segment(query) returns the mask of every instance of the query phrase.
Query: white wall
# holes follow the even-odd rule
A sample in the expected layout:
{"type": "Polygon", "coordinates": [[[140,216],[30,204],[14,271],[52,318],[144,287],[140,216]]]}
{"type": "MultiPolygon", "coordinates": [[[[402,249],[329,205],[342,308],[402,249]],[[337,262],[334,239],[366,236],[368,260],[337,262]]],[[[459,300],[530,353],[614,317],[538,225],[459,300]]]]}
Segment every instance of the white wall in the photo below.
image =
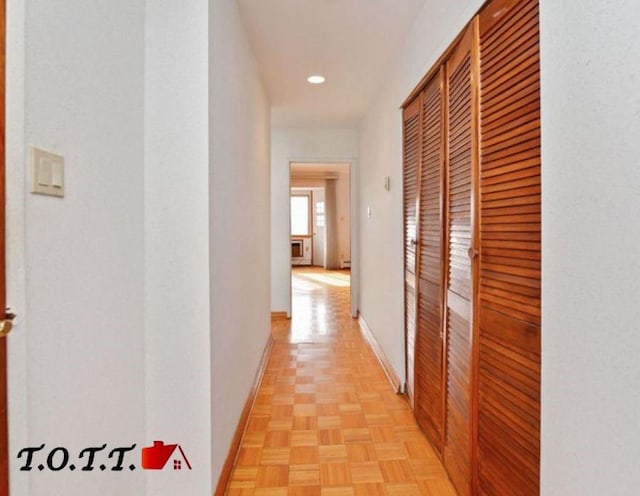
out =
{"type": "MultiPolygon", "coordinates": [[[[142,0],[63,1],[29,0],[26,4],[26,108],[26,144],[39,146],[66,156],[66,197],[62,199],[26,194],[24,198],[25,307],[17,310],[29,320],[16,328],[18,348],[10,344],[10,364],[27,362],[26,388],[28,443],[67,447],[77,454],[81,448],[106,442],[115,447],[138,441],[144,432],[145,406],[144,381],[144,58],[144,4],[142,0]]],[[[144,494],[144,479],[141,471],[119,473],[41,472],[18,472],[15,456],[22,445],[13,445],[10,455],[12,488],[20,487],[28,477],[31,495],[83,495],[144,494]]],[[[24,141],[17,137],[11,155],[19,165],[9,169],[26,174],[24,141]]],[[[10,212],[19,216],[21,192],[10,192],[10,212]]],[[[16,377],[11,371],[12,400],[16,398],[16,377]]],[[[12,1],[9,10],[22,8],[18,1],[12,1]]],[[[11,417],[15,419],[14,405],[10,403],[11,417]]],[[[17,108],[12,115],[20,121],[17,108]]],[[[20,237],[20,230],[8,233],[20,237]]],[[[11,89],[20,95],[20,87],[11,89]]],[[[15,218],[8,225],[15,227],[15,218]]]]}
{"type": "Polygon", "coordinates": [[[8,201],[9,297],[20,318],[10,342],[11,485],[14,494],[115,495],[212,494],[269,332],[269,141],[269,107],[232,0],[190,2],[164,1],[79,1],[9,0],[8,201]],[[191,473],[126,471],[122,473],[20,472],[15,455],[22,447],[42,443],[77,450],[105,442],[113,446],[137,443],[138,448],[157,439],[182,444],[195,470],[191,473]],[[28,171],[25,160],[27,143],[62,153],[66,159],[66,198],[58,199],[26,194],[28,171]],[[237,206],[237,194],[246,200],[237,206]]]}
{"type": "Polygon", "coordinates": [[[29,495],[29,478],[16,476],[15,459],[12,455],[28,444],[28,429],[29,425],[27,391],[28,378],[27,369],[27,320],[26,316],[25,189],[26,176],[24,171],[25,133],[25,23],[26,8],[23,1],[10,0],[7,4],[7,40],[6,117],[5,156],[6,184],[6,258],[7,302],[19,316],[13,332],[7,341],[8,351],[7,359],[8,377],[9,433],[10,495],[29,495]]]}
{"type": "Polygon", "coordinates": [[[541,6],[543,223],[542,495],[597,495],[628,496],[637,494],[640,486],[640,426],[637,415],[640,410],[640,336],[638,332],[640,280],[640,175],[637,164],[640,153],[640,38],[640,5],[634,0],[592,2],[543,0],[541,6]]]}
{"type": "Polygon", "coordinates": [[[181,443],[193,467],[193,473],[167,471],[147,473],[147,494],[156,496],[182,494],[212,494],[214,481],[211,470],[211,414],[209,260],[209,61],[208,45],[209,41],[208,0],[148,0],[146,7],[145,136],[145,199],[146,337],[146,406],[147,410],[146,443],[156,440],[181,443]]]}
{"type": "Polygon", "coordinates": [[[286,311],[290,315],[291,308],[290,245],[289,202],[290,162],[351,162],[352,173],[357,167],[358,148],[356,129],[310,129],[274,128],[272,134],[271,163],[271,311],[278,312],[286,311]]]}
{"type": "MultiPolygon", "coordinates": [[[[344,170],[340,170],[335,180],[336,196],[337,236],[339,262],[350,261],[351,257],[351,205],[350,176],[348,164],[344,164],[344,170]]],[[[324,202],[324,179],[313,179],[291,178],[292,190],[313,191],[313,198],[314,246],[313,265],[324,266],[325,227],[318,228],[315,224],[315,204],[320,201],[324,202]],[[311,186],[320,186],[314,188],[311,186]]]]}
{"type": "Polygon", "coordinates": [[[404,377],[403,247],[402,180],[401,104],[481,5],[483,0],[458,0],[447,2],[427,0],[410,33],[402,52],[389,72],[390,76],[384,83],[362,122],[359,131],[360,169],[359,187],[360,265],[360,311],[386,354],[399,377],[404,377]],[[384,187],[384,176],[391,177],[391,191],[386,191],[384,187]],[[367,207],[371,208],[371,217],[367,218],[367,207]]]}
{"type": "MultiPolygon", "coordinates": [[[[212,389],[211,408],[212,412],[213,472],[215,481],[224,462],[243,407],[254,379],[258,362],[270,333],[269,295],[270,267],[270,108],[234,0],[216,0],[211,3],[211,76],[210,137],[211,171],[210,175],[211,257],[212,389]]],[[[283,199],[288,202],[288,190],[283,199]]]]}

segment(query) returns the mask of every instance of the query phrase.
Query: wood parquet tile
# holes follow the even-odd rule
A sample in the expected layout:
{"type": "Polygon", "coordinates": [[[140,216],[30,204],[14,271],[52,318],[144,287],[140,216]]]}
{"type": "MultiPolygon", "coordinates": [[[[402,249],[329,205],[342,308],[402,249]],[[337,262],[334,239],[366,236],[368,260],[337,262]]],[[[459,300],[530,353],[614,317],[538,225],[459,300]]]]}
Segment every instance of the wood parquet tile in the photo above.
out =
{"type": "Polygon", "coordinates": [[[405,399],[394,392],[370,347],[362,336],[357,321],[350,317],[349,272],[301,268],[295,268],[293,283],[293,319],[274,321],[271,328],[274,342],[259,391],[256,398],[226,494],[230,496],[452,496],[456,494],[436,454],[419,429],[405,399]]]}

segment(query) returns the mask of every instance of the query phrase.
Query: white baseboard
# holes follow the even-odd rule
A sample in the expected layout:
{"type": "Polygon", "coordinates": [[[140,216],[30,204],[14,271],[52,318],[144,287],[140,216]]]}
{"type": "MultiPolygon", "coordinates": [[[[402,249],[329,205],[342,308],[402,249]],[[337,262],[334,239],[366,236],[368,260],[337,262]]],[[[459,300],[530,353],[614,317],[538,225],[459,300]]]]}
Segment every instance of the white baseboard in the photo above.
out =
{"type": "Polygon", "coordinates": [[[363,335],[370,345],[382,367],[388,379],[395,391],[399,394],[403,394],[403,385],[399,377],[396,373],[388,358],[361,314],[358,315],[358,322],[363,335]]]}

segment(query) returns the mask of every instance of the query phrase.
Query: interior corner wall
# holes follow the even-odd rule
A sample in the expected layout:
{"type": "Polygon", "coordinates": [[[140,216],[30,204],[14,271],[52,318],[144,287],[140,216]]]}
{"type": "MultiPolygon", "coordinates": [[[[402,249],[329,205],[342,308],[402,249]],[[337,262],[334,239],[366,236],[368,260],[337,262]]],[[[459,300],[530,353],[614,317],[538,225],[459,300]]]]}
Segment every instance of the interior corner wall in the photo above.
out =
{"type": "Polygon", "coordinates": [[[272,132],[271,159],[271,311],[291,313],[290,244],[289,193],[290,183],[290,162],[329,162],[336,161],[352,163],[352,169],[357,166],[358,148],[357,130],[348,128],[274,128],[272,132]]]}
{"type": "Polygon", "coordinates": [[[210,3],[211,44],[210,143],[211,168],[210,177],[211,264],[210,269],[212,344],[211,398],[214,484],[217,480],[226,457],[242,411],[254,381],[260,359],[270,334],[270,187],[270,108],[248,40],[239,16],[236,0],[215,0],[210,3]]]}
{"type": "Polygon", "coordinates": [[[621,496],[637,494],[640,483],[640,431],[637,415],[640,407],[639,369],[640,344],[638,295],[640,291],[640,176],[637,164],[640,153],[640,37],[640,4],[633,0],[610,0],[597,2],[541,0],[542,194],[542,269],[542,460],[541,493],[546,496],[565,495],[595,496],[603,494],[621,496]]]}
{"type": "MultiPolygon", "coordinates": [[[[9,341],[10,365],[24,352],[27,414],[27,445],[46,443],[46,449],[65,446],[75,458],[82,448],[107,443],[110,447],[127,446],[140,441],[145,424],[144,366],[144,144],[144,1],[28,0],[20,4],[11,0],[7,3],[12,16],[24,6],[24,33],[11,32],[11,46],[21,45],[15,34],[24,40],[24,139],[12,134],[11,156],[19,164],[10,167],[12,178],[9,188],[22,186],[22,192],[10,191],[8,200],[24,199],[23,227],[9,232],[10,244],[24,242],[24,297],[19,297],[21,319],[14,330],[17,348],[9,341]],[[25,146],[38,146],[65,156],[65,198],[29,194],[29,168],[25,146]],[[22,182],[13,174],[22,172],[22,182]]],[[[142,470],[120,472],[18,471],[23,461],[15,457],[23,446],[12,445],[10,456],[12,489],[28,481],[30,496],[64,494],[69,496],[145,494],[142,470]]],[[[21,88],[11,76],[12,94],[20,98],[21,88]]],[[[19,206],[10,205],[10,215],[20,215],[19,206]]],[[[9,384],[13,401],[16,382],[9,384]]],[[[10,404],[10,415],[15,416],[14,404],[10,404]]],[[[12,107],[11,119],[20,112],[12,107]]],[[[16,228],[12,217],[8,228],[16,228]]]]}
{"type": "Polygon", "coordinates": [[[146,340],[146,443],[160,440],[181,444],[194,470],[187,474],[170,470],[146,472],[147,494],[157,496],[181,494],[212,494],[214,482],[211,471],[211,391],[210,338],[209,217],[209,0],[147,0],[146,5],[145,131],[145,240],[144,244],[146,340]]]}
{"type": "Polygon", "coordinates": [[[482,0],[454,0],[445,3],[437,0],[427,0],[409,34],[403,50],[361,123],[359,130],[360,169],[358,182],[360,246],[360,312],[383,349],[398,376],[405,377],[403,285],[404,281],[402,187],[402,113],[398,108],[482,4],[482,0]],[[390,176],[391,186],[390,192],[384,189],[385,176],[390,176]]]}

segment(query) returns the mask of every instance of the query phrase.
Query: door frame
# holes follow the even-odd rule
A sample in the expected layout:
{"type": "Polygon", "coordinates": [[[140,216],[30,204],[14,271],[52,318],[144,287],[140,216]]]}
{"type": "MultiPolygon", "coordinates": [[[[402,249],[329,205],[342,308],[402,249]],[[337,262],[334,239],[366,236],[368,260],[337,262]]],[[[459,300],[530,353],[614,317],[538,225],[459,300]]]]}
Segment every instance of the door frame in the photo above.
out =
{"type": "MultiPolygon", "coordinates": [[[[357,207],[357,194],[358,174],[357,159],[353,158],[336,159],[336,158],[327,159],[317,158],[302,158],[298,159],[294,157],[288,159],[287,191],[290,193],[291,189],[291,168],[292,164],[348,164],[349,168],[350,188],[350,250],[351,266],[350,271],[351,275],[350,280],[350,298],[351,314],[352,318],[357,318],[359,314],[359,297],[360,293],[359,280],[359,211],[357,207]]],[[[287,317],[291,319],[292,313],[292,300],[293,296],[292,287],[292,266],[289,262],[287,272],[288,270],[287,286],[289,295],[288,300],[287,317]]],[[[285,246],[290,246],[290,222],[291,216],[290,205],[290,201],[288,201],[287,241],[285,246]]],[[[289,249],[287,258],[291,258],[289,249]]]]}
{"type": "MultiPolygon", "coordinates": [[[[7,303],[6,286],[6,195],[5,191],[6,179],[5,171],[6,161],[6,37],[7,30],[6,13],[6,0],[0,0],[0,131],[2,135],[0,139],[0,315],[5,318],[4,309],[7,303]]],[[[8,408],[8,393],[7,338],[0,338],[0,495],[9,495],[9,455],[8,408]]]]}

